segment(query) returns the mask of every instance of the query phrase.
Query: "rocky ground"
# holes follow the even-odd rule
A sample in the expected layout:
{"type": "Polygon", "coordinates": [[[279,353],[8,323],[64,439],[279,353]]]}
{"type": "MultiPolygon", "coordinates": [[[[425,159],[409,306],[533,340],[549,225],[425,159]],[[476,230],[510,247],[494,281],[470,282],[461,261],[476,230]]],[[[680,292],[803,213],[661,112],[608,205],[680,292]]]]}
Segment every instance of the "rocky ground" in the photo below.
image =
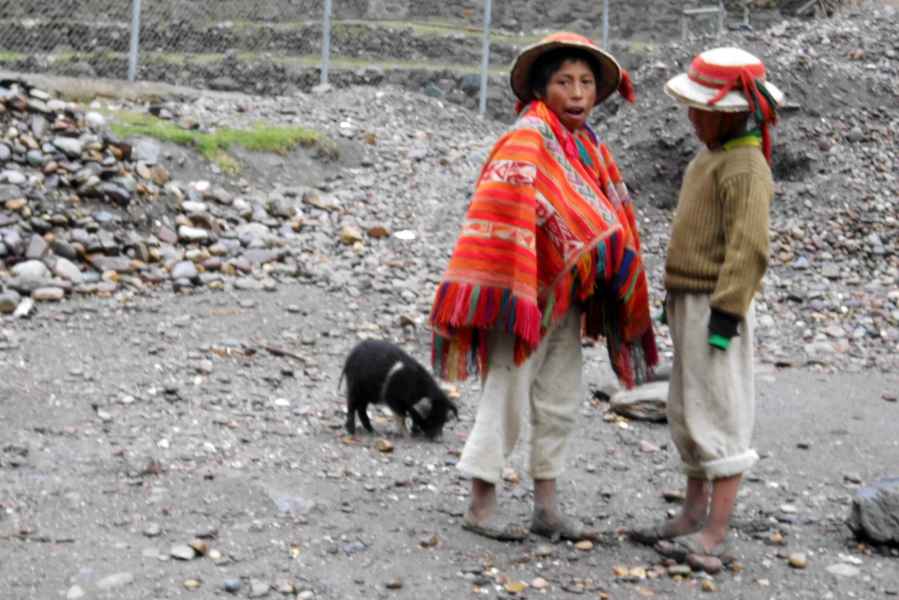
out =
{"type": "MultiPolygon", "coordinates": [[[[765,458],[743,488],[736,531],[740,567],[710,579],[661,562],[654,553],[624,541],[616,530],[670,510],[678,500],[677,458],[663,426],[613,416],[604,400],[612,379],[600,348],[587,348],[588,393],[564,488],[566,509],[608,532],[606,543],[590,548],[533,540],[514,546],[481,540],[459,530],[467,486],[453,468],[475,413],[477,386],[460,387],[461,417],[437,444],[399,437],[384,413],[374,420],[381,435],[347,440],[337,379],[345,352],[361,337],[398,340],[424,362],[429,354],[428,310],[480,164],[503,125],[436,98],[384,87],[275,98],[215,93],[143,103],[104,100],[79,106],[11,81],[0,86],[0,264],[0,432],[0,570],[8,598],[125,598],[220,597],[226,588],[241,597],[354,598],[497,596],[690,597],[700,588],[742,598],[875,598],[899,595],[897,550],[855,542],[844,523],[853,493],[863,483],[895,474],[899,305],[896,206],[896,18],[887,11],[832,24],[790,22],[778,29],[740,39],[764,55],[794,106],[785,115],[776,151],[779,192],[772,214],[773,256],[766,289],[759,299],[759,448],[765,458]],[[229,177],[185,148],[144,140],[116,140],[107,127],[118,108],[152,112],[202,129],[249,126],[261,120],[312,127],[334,143],[277,156],[241,152],[242,173],[229,177]]],[[[692,48],[663,47],[636,71],[640,103],[598,111],[597,124],[622,162],[636,195],[656,307],[672,197],[681,167],[695,149],[679,111],[666,102],[657,88],[689,58],[692,48]]],[[[520,449],[507,472],[503,508],[525,520],[530,494],[520,449]]],[[[658,332],[664,350],[671,348],[664,327],[658,332]]]]}

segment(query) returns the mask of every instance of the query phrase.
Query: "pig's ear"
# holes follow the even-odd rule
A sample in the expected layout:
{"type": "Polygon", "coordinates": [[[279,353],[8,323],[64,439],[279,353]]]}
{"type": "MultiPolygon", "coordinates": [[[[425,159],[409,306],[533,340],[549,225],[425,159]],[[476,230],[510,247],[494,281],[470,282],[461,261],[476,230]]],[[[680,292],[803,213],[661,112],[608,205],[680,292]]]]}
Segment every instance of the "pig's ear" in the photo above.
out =
{"type": "Polygon", "coordinates": [[[423,419],[428,417],[430,415],[432,408],[432,403],[431,399],[427,397],[424,397],[416,403],[413,408],[423,419]]]}

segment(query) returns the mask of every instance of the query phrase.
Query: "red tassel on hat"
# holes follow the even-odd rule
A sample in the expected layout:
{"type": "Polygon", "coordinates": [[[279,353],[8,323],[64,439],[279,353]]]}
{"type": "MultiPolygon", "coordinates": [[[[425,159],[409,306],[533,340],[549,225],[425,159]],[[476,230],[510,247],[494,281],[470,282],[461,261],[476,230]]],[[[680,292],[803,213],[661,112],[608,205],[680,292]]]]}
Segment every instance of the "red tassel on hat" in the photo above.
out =
{"type": "Polygon", "coordinates": [[[772,159],[772,148],[773,144],[768,122],[765,122],[760,125],[762,136],[762,148],[764,155],[770,165],[772,159]]]}
{"type": "Polygon", "coordinates": [[[635,103],[636,99],[636,95],[632,80],[627,70],[621,68],[621,76],[618,88],[618,92],[630,103],[635,103]]]}

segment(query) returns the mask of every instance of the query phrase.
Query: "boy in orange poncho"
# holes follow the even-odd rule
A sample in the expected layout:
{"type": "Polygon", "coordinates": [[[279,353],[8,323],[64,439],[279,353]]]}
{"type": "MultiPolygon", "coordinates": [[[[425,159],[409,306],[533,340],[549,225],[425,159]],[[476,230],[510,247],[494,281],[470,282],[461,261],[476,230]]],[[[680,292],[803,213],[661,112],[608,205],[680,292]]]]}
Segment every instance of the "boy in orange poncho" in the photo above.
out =
{"type": "Polygon", "coordinates": [[[658,360],[648,308],[648,291],[633,208],[614,161],[604,145],[600,145],[586,121],[593,108],[617,90],[633,102],[630,80],[613,57],[582,36],[559,32],[522,51],[512,69],[511,84],[521,104],[516,124],[495,145],[481,173],[453,255],[436,294],[431,319],[434,332],[433,362],[436,371],[446,379],[464,379],[470,372],[480,372],[483,383],[477,418],[457,466],[472,479],[471,503],[462,527],[488,537],[506,540],[523,540],[528,530],[500,520],[496,513],[496,490],[505,462],[515,445],[525,413],[531,411],[530,474],[535,483],[535,504],[530,531],[553,539],[595,539],[596,534],[560,512],[555,485],[564,465],[564,456],[582,396],[581,336],[606,337],[613,369],[628,387],[645,380],[658,360]]]}

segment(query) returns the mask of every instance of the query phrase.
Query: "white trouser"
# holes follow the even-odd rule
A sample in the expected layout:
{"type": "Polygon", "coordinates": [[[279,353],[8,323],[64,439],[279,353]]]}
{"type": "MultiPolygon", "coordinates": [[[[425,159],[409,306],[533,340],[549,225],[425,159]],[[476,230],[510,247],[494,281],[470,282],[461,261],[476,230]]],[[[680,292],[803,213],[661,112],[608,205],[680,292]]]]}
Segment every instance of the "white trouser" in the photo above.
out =
{"type": "Polygon", "coordinates": [[[470,477],[496,484],[501,480],[503,468],[517,441],[526,410],[530,413],[530,476],[534,479],[555,479],[562,473],[568,441],[575,424],[578,406],[582,394],[581,312],[572,309],[544,338],[533,354],[520,366],[514,365],[514,339],[510,334],[493,332],[488,339],[488,371],[485,379],[474,426],[463,450],[458,468],[470,477]]]}
{"type": "Polygon", "coordinates": [[[711,480],[741,474],[751,468],[758,460],[758,454],[750,447],[754,421],[753,334],[754,330],[754,305],[750,305],[737,337],[732,338],[727,350],[718,349],[708,343],[709,334],[710,296],[705,294],[670,293],[666,309],[674,350],[672,373],[669,389],[668,416],[673,440],[679,451],[687,477],[711,480]]]}

